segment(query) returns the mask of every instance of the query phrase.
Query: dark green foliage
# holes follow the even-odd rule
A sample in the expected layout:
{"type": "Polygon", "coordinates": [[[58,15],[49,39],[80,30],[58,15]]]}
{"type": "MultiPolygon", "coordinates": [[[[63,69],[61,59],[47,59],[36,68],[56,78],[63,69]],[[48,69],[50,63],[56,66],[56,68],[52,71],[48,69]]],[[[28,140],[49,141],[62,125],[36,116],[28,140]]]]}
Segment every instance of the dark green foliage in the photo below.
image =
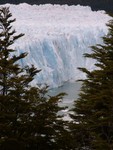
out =
{"type": "Polygon", "coordinates": [[[68,144],[62,139],[68,134],[67,129],[67,122],[64,122],[61,115],[58,115],[63,108],[58,105],[59,102],[62,98],[64,94],[60,94],[53,97],[47,96],[48,91],[46,87],[41,89],[38,86],[34,87],[30,85],[35,75],[41,70],[37,70],[33,65],[29,66],[26,66],[22,68],[19,64],[19,60],[23,59],[28,54],[23,53],[16,57],[16,50],[12,49],[12,44],[19,38],[23,36],[23,34],[16,35],[16,31],[12,29],[11,23],[15,21],[15,19],[11,19],[12,15],[9,10],[9,8],[3,7],[0,10],[0,150],[45,150],[66,149],[68,144]]]}
{"type": "Polygon", "coordinates": [[[96,69],[92,71],[90,71],[85,68],[79,68],[80,70],[86,74],[87,78],[81,81],[83,82],[81,90],[79,97],[77,101],[75,101],[75,106],[73,110],[75,114],[70,116],[75,120],[71,126],[71,129],[73,133],[73,137],[75,142],[79,144],[80,148],[78,149],[85,149],[94,150],[92,149],[101,150],[112,150],[113,148],[113,21],[111,21],[108,26],[109,28],[109,32],[107,36],[103,37],[103,45],[99,45],[95,46],[92,47],[92,53],[90,54],[85,54],[85,57],[95,59],[95,63],[96,69]],[[79,139],[79,141],[78,141],[74,139],[79,139]]]}

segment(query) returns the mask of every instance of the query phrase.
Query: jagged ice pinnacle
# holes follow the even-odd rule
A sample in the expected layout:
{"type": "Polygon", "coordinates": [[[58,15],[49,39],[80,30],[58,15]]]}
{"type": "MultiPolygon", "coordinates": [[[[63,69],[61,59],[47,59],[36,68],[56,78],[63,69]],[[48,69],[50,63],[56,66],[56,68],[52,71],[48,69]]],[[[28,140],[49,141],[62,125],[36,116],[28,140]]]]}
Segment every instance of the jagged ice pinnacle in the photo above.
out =
{"type": "Polygon", "coordinates": [[[111,18],[103,11],[92,11],[90,7],[85,7],[77,5],[78,6],[56,5],[47,4],[45,5],[33,5],[33,6],[23,3],[24,4],[14,5],[6,4],[5,6],[9,6],[14,18],[16,18],[16,22],[13,24],[15,29],[16,29],[17,33],[25,33],[25,36],[20,39],[15,43],[14,47],[16,47],[18,53],[28,52],[28,56],[23,60],[21,60],[22,65],[34,64],[37,69],[43,69],[36,77],[35,82],[43,84],[47,84],[51,87],[56,87],[61,85],[67,81],[74,81],[77,79],[84,77],[83,73],[79,72],[78,67],[86,67],[93,70],[94,64],[93,60],[84,58],[83,54],[87,52],[90,54],[91,50],[90,46],[103,42],[102,41],[101,37],[105,35],[108,31],[106,25],[111,18]]]}

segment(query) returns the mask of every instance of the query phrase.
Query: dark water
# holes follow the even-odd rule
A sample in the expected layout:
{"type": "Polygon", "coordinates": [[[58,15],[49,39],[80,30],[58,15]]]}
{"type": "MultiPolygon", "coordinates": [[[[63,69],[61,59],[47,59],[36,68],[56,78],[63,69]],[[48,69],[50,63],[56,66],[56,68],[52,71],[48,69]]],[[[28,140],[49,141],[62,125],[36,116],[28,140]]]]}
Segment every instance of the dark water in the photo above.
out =
{"type": "Polygon", "coordinates": [[[66,97],[65,95],[64,97],[62,103],[61,101],[61,105],[65,106],[72,107],[74,99],[75,100],[76,100],[80,91],[81,83],[80,82],[76,82],[72,83],[68,82],[69,83],[66,83],[62,86],[58,88],[51,89],[49,92],[49,95],[54,96],[58,94],[64,92],[62,93],[67,93],[66,97]]]}

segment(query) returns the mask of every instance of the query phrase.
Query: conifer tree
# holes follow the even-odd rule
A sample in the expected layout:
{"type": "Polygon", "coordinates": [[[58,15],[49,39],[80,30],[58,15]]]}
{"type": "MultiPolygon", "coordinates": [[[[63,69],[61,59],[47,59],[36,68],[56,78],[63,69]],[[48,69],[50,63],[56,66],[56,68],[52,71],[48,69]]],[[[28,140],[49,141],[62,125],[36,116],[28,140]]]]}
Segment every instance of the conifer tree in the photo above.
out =
{"type": "Polygon", "coordinates": [[[59,102],[62,98],[63,94],[58,95],[53,97],[47,95],[47,88],[42,88],[42,89],[37,86],[33,87],[31,83],[35,75],[41,70],[37,70],[33,65],[29,66],[21,67],[19,60],[25,58],[27,54],[23,53],[17,56],[16,54],[16,50],[12,48],[13,43],[18,39],[24,35],[22,34],[16,35],[16,31],[12,29],[11,23],[13,23],[16,19],[11,19],[12,15],[7,7],[1,7],[0,10],[0,150],[45,150],[49,150],[62,149],[62,147],[66,150],[67,144],[63,138],[68,134],[66,122],[62,120],[62,116],[57,113],[65,108],[59,107],[59,102]]]}
{"type": "Polygon", "coordinates": [[[97,46],[92,46],[92,53],[90,54],[85,54],[85,57],[90,58],[95,60],[95,68],[92,72],[86,68],[79,68],[80,70],[86,74],[86,79],[82,80],[82,86],[81,91],[79,95],[79,97],[75,102],[73,112],[74,110],[74,114],[70,116],[73,118],[73,125],[72,123],[71,128],[73,139],[73,143],[75,142],[74,148],[76,148],[82,150],[82,149],[89,150],[112,150],[113,148],[113,21],[110,21],[108,25],[109,31],[109,33],[104,37],[103,38],[103,44],[95,45],[97,46]]]}
{"type": "Polygon", "coordinates": [[[16,50],[12,49],[12,44],[19,38],[23,36],[23,34],[16,35],[16,31],[12,29],[11,22],[12,24],[15,20],[16,19],[11,19],[12,15],[9,10],[9,8],[4,7],[0,8],[0,143],[2,146],[4,142],[5,147],[10,149],[8,145],[14,145],[12,146],[15,150],[14,144],[11,143],[18,143],[19,146],[20,144],[18,139],[20,135],[21,137],[22,131],[21,127],[22,128],[23,128],[22,123],[25,122],[26,119],[28,115],[28,107],[30,107],[30,102],[26,101],[24,97],[25,97],[26,93],[26,88],[28,88],[29,83],[33,80],[33,76],[38,72],[34,66],[25,68],[21,68],[21,66],[17,63],[20,59],[24,58],[28,54],[24,53],[23,53],[18,56],[15,55],[16,50]],[[25,72],[27,73],[25,75],[24,71],[25,72]],[[25,120],[21,120],[24,118],[25,120]]]}

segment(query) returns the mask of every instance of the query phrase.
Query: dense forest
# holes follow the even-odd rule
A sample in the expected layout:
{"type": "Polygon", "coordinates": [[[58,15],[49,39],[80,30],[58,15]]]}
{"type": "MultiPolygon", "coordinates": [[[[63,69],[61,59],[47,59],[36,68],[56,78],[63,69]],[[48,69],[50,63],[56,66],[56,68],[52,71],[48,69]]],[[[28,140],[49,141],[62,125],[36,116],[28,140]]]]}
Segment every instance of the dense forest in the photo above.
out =
{"type": "Polygon", "coordinates": [[[15,4],[23,3],[25,2],[31,4],[45,4],[49,3],[54,4],[61,4],[76,5],[78,4],[86,6],[87,5],[92,6],[90,7],[94,10],[104,10],[108,12],[113,12],[113,0],[0,0],[0,4],[10,3],[15,4]]]}
{"type": "Polygon", "coordinates": [[[19,60],[24,59],[28,55],[24,52],[18,55],[15,54],[16,50],[11,48],[15,41],[25,35],[23,34],[17,34],[15,30],[12,28],[12,24],[16,19],[12,19],[12,15],[9,10],[9,8],[1,7],[0,10],[0,150],[113,150],[113,20],[107,24],[109,31],[107,35],[103,39],[103,45],[92,46],[92,53],[88,54],[89,53],[84,54],[85,57],[89,58],[96,60],[95,63],[96,69],[91,71],[86,68],[77,68],[86,74],[87,78],[85,79],[81,79],[82,85],[80,93],[78,99],[74,101],[73,109],[71,109],[69,114],[71,120],[67,121],[63,119],[64,115],[59,112],[65,111],[68,107],[63,107],[59,105],[59,102],[62,102],[62,99],[65,94],[61,93],[55,96],[47,96],[47,87],[32,86],[31,83],[34,79],[35,75],[41,71],[37,69],[34,65],[26,66],[22,67],[19,63],[19,60]]]}

